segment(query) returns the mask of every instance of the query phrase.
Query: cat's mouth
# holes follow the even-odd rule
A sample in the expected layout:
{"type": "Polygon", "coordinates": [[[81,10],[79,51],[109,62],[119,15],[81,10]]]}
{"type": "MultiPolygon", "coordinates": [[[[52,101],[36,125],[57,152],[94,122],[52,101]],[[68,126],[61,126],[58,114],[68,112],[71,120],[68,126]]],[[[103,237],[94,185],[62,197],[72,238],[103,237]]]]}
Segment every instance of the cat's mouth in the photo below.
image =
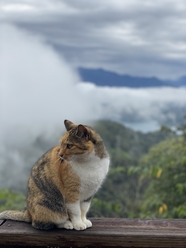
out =
{"type": "Polygon", "coordinates": [[[60,156],[60,162],[62,163],[64,160],[63,156],[60,156]]]}
{"type": "Polygon", "coordinates": [[[69,158],[65,156],[65,157],[61,155],[60,155],[59,159],[61,163],[64,161],[69,161],[69,158]]]}

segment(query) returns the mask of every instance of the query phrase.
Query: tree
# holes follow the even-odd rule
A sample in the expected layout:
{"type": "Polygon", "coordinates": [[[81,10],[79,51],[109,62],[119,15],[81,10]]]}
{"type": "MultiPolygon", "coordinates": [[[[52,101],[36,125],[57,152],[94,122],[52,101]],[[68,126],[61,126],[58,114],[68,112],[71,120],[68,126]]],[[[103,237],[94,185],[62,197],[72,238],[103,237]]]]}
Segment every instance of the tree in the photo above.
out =
{"type": "Polygon", "coordinates": [[[138,167],[137,171],[145,184],[148,185],[146,190],[144,194],[144,202],[141,208],[141,217],[176,218],[186,218],[186,145],[183,134],[181,137],[169,139],[164,141],[150,149],[149,153],[142,158],[138,167]]]}

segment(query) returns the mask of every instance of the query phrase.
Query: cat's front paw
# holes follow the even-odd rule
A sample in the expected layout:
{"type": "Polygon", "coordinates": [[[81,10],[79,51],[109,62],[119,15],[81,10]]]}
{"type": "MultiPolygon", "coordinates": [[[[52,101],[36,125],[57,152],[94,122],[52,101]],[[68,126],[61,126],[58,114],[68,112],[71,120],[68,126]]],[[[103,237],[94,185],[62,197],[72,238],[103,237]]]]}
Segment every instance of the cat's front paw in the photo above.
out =
{"type": "Polygon", "coordinates": [[[71,221],[66,221],[64,224],[64,228],[67,229],[73,229],[73,225],[71,221]]]}
{"type": "Polygon", "coordinates": [[[85,224],[81,221],[73,223],[73,226],[75,230],[85,230],[87,228],[86,224],[85,224]]]}
{"type": "Polygon", "coordinates": [[[73,225],[71,221],[67,220],[68,221],[58,224],[56,224],[57,228],[62,228],[69,229],[73,229],[73,225]]]}
{"type": "Polygon", "coordinates": [[[91,221],[87,219],[83,219],[83,223],[87,226],[85,227],[88,228],[92,227],[92,222],[91,221]]]}

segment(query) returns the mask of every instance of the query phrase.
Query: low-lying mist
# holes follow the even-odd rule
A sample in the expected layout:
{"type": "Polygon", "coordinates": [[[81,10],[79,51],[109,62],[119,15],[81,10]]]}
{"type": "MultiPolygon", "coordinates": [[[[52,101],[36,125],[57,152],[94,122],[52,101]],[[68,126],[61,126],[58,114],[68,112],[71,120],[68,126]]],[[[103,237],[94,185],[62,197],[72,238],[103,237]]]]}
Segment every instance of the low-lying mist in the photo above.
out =
{"type": "Polygon", "coordinates": [[[13,137],[18,128],[19,129],[33,133],[40,133],[41,131],[54,129],[58,125],[63,126],[64,119],[71,119],[75,121],[86,119],[88,114],[92,110],[90,105],[86,104],[86,96],[81,92],[77,86],[80,79],[76,72],[65,60],[58,56],[50,46],[46,44],[42,38],[33,36],[20,29],[10,26],[1,26],[1,38],[0,69],[1,73],[0,77],[1,83],[0,93],[1,103],[0,113],[1,123],[0,138],[6,141],[7,135],[14,139],[13,137]]]}
{"type": "Polygon", "coordinates": [[[94,111],[89,103],[87,105],[87,98],[78,87],[78,83],[80,79],[75,69],[70,66],[63,58],[58,56],[51,46],[48,45],[42,37],[36,37],[25,31],[16,27],[8,25],[2,25],[0,30],[1,34],[0,65],[0,131],[0,188],[8,187],[13,188],[25,189],[29,171],[32,166],[40,156],[54,145],[58,143],[61,135],[64,131],[64,119],[69,119],[75,122],[82,122],[87,119],[93,119],[88,115],[94,111]],[[39,147],[39,142],[42,143],[39,147]]]}

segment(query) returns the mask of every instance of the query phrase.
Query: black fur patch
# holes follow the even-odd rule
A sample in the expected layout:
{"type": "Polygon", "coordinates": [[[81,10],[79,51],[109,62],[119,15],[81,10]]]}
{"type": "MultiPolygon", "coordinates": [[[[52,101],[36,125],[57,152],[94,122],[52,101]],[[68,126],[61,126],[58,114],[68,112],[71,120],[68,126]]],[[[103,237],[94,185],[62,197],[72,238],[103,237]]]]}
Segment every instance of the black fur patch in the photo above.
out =
{"type": "Polygon", "coordinates": [[[52,223],[45,223],[37,221],[33,221],[32,224],[33,227],[40,230],[49,230],[53,228],[54,228],[54,224],[52,223]]]}

